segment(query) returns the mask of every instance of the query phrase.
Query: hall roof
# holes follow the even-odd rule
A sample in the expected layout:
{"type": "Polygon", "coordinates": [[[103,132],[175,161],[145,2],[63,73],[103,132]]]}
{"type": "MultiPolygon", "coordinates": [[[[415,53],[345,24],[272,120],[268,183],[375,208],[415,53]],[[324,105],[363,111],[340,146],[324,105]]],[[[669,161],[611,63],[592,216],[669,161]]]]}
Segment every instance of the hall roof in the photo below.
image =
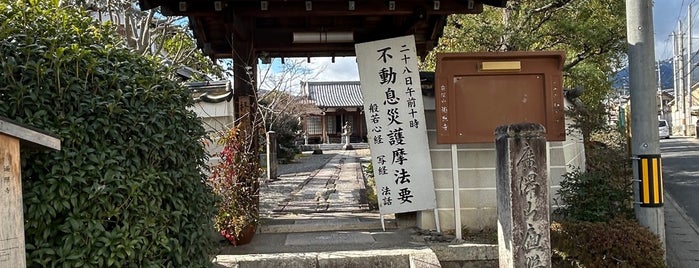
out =
{"type": "Polygon", "coordinates": [[[315,105],[321,108],[331,108],[354,107],[363,107],[363,102],[362,95],[359,81],[346,81],[344,82],[303,82],[303,89],[309,100],[313,101],[315,105]]]}
{"type": "Polygon", "coordinates": [[[477,14],[482,12],[484,4],[501,7],[506,6],[507,0],[403,0],[397,1],[359,0],[355,1],[339,0],[306,1],[298,0],[271,0],[267,1],[253,0],[139,0],[140,7],[144,10],[160,7],[164,15],[187,16],[198,43],[205,53],[213,58],[234,58],[232,45],[235,40],[252,43],[255,56],[272,58],[283,57],[349,56],[355,55],[353,44],[407,35],[414,35],[419,56],[423,56],[436,45],[449,14],[477,14]]]}

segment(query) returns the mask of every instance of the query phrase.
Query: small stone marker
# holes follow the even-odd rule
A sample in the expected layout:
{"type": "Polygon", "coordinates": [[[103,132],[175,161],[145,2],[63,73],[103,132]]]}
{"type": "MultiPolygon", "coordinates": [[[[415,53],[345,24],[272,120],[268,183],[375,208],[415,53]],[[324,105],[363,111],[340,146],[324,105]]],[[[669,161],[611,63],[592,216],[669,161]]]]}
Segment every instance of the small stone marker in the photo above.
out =
{"type": "Polygon", "coordinates": [[[52,149],[60,150],[60,141],[56,138],[16,124],[7,119],[0,117],[0,267],[26,268],[25,245],[23,219],[22,193],[20,169],[20,147],[46,147],[52,149]]]}
{"type": "Polygon", "coordinates": [[[277,180],[278,173],[278,163],[277,154],[278,150],[277,141],[277,135],[275,131],[270,131],[266,133],[266,140],[267,138],[266,147],[267,155],[266,159],[267,175],[267,181],[277,180]]]}
{"type": "Polygon", "coordinates": [[[352,145],[350,144],[350,140],[352,132],[352,127],[348,120],[343,127],[343,131],[342,136],[344,137],[344,141],[343,150],[352,150],[354,149],[352,145]]]}
{"type": "Polygon", "coordinates": [[[496,177],[498,222],[499,267],[551,267],[549,203],[549,188],[547,174],[545,129],[541,124],[524,123],[502,126],[496,128],[496,177]]]}

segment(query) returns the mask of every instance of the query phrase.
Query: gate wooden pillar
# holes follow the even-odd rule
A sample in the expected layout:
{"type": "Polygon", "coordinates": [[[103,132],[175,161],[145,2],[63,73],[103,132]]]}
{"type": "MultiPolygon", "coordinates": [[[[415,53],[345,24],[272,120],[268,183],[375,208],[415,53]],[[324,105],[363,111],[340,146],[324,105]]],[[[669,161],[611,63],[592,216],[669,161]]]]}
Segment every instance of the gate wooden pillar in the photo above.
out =
{"type": "MultiPolygon", "coordinates": [[[[255,51],[253,34],[252,29],[252,18],[248,16],[241,16],[241,14],[233,13],[233,24],[237,26],[232,34],[234,85],[233,98],[235,123],[239,131],[243,134],[245,149],[248,156],[250,170],[259,170],[260,164],[258,155],[259,141],[259,133],[256,91],[257,76],[256,72],[257,66],[257,55],[255,51]]],[[[254,177],[249,177],[243,178],[251,191],[257,204],[259,201],[259,179],[255,173],[254,177]]]]}
{"type": "MultiPolygon", "coordinates": [[[[253,127],[256,121],[257,112],[256,85],[257,81],[256,72],[257,58],[254,49],[253,39],[251,30],[245,30],[241,31],[234,31],[232,38],[233,49],[234,93],[235,113],[236,123],[240,125],[240,129],[251,135],[259,132],[253,127]]],[[[247,17],[241,17],[234,14],[236,24],[249,24],[251,19],[247,17]]],[[[250,27],[238,27],[238,29],[250,29],[250,27]]],[[[259,144],[255,138],[255,144],[259,144]]]]}
{"type": "Polygon", "coordinates": [[[9,120],[0,117],[0,241],[0,267],[14,267],[25,268],[26,264],[22,194],[20,167],[20,148],[32,148],[60,150],[60,140],[54,137],[26,127],[21,126],[9,120]]]}

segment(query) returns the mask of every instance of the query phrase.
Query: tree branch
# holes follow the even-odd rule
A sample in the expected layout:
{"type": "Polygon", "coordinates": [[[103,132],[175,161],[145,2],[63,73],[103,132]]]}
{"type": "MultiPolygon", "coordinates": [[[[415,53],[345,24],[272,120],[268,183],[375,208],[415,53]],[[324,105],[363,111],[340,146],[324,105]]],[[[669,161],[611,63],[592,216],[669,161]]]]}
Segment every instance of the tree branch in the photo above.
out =
{"type": "Polygon", "coordinates": [[[142,19],[140,27],[141,31],[140,37],[138,41],[139,45],[145,50],[142,51],[148,51],[150,47],[151,33],[150,35],[151,30],[150,23],[153,18],[154,14],[154,10],[149,10],[147,15],[145,19],[142,19]]]}
{"type": "Polygon", "coordinates": [[[553,0],[553,1],[538,8],[533,9],[532,12],[535,13],[544,12],[555,9],[560,8],[573,1],[574,0],[553,0]]]}
{"type": "Polygon", "coordinates": [[[611,51],[609,48],[615,41],[614,39],[610,39],[605,42],[596,50],[592,51],[588,48],[582,52],[577,54],[572,58],[574,59],[563,66],[563,72],[566,72],[577,65],[583,61],[587,59],[595,56],[602,55],[611,51]]]}

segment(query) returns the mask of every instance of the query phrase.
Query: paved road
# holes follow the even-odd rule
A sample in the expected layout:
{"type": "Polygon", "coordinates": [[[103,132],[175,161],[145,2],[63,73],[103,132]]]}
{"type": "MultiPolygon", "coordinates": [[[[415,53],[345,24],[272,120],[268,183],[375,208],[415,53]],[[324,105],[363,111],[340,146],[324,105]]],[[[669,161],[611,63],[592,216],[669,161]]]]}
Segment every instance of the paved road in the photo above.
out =
{"type": "Polygon", "coordinates": [[[695,223],[699,223],[699,140],[692,137],[674,137],[670,139],[661,140],[660,144],[663,164],[663,175],[665,191],[671,195],[677,203],[695,223]]]}

